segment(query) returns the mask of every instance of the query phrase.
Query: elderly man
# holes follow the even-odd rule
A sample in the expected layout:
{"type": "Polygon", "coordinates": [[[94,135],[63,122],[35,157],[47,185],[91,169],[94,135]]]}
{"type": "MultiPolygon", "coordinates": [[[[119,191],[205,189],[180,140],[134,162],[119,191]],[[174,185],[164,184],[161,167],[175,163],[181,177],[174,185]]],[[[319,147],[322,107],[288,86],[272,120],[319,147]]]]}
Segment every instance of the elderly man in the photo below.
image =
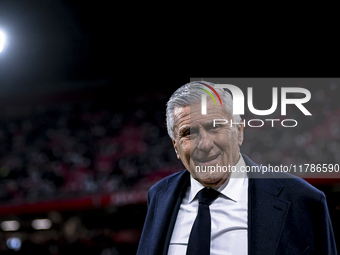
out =
{"type": "Polygon", "coordinates": [[[330,220],[324,194],[301,179],[285,174],[267,172],[264,178],[258,178],[257,174],[241,171],[247,166],[262,169],[245,155],[240,153],[244,131],[240,116],[232,114],[232,98],[228,92],[214,88],[214,84],[205,82],[193,82],[180,87],[171,97],[167,104],[167,129],[177,155],[187,169],[163,179],[148,191],[148,210],[137,254],[141,255],[166,254],[170,255],[193,254],[201,255],[216,254],[226,255],[233,254],[241,255],[252,254],[337,254],[330,220]],[[221,101],[219,105],[212,97],[205,97],[207,113],[202,115],[202,96],[209,92],[220,96],[221,101]],[[217,119],[227,120],[235,124],[215,124],[217,119]]]}

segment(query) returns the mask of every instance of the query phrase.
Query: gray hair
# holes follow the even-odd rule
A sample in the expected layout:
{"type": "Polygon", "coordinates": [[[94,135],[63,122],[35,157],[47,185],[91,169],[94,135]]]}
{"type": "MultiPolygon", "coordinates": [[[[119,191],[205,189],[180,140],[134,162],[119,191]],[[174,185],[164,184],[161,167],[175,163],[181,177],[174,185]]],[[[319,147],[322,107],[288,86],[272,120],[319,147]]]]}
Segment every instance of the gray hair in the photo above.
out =
{"type": "Polygon", "coordinates": [[[201,100],[201,95],[205,93],[203,90],[199,89],[198,85],[202,87],[202,84],[207,84],[214,88],[220,96],[222,102],[225,107],[225,109],[229,116],[232,116],[234,123],[241,121],[240,115],[233,115],[233,100],[230,93],[222,89],[215,88],[215,84],[208,82],[204,81],[200,82],[199,81],[195,81],[186,84],[177,89],[172,95],[167,103],[166,114],[166,119],[167,129],[169,136],[173,139],[175,139],[174,130],[173,131],[174,125],[174,111],[177,107],[181,108],[183,107],[190,106],[190,104],[201,100]]]}

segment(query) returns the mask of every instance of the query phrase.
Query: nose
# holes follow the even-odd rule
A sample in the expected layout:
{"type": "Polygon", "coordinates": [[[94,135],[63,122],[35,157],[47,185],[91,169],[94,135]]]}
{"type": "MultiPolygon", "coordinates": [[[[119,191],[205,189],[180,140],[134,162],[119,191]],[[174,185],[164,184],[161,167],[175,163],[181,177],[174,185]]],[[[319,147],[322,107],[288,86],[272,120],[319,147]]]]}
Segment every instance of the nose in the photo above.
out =
{"type": "Polygon", "coordinates": [[[209,134],[207,132],[203,131],[204,132],[200,132],[200,135],[198,144],[197,148],[202,151],[207,152],[209,152],[213,147],[213,141],[209,134]]]}

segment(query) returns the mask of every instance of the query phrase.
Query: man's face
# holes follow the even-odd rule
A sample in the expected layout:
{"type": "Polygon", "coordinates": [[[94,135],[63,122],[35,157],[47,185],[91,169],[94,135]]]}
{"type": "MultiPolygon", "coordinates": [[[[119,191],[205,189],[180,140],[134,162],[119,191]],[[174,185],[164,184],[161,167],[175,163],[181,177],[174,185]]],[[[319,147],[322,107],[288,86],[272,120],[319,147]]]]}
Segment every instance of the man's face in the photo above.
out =
{"type": "Polygon", "coordinates": [[[202,172],[197,169],[208,169],[208,166],[235,166],[239,159],[239,146],[241,146],[243,139],[243,125],[234,125],[230,128],[230,118],[222,105],[214,105],[213,101],[208,99],[207,102],[207,115],[201,115],[201,103],[199,102],[183,108],[175,108],[174,115],[174,127],[175,139],[172,139],[177,156],[195,179],[205,186],[216,187],[220,187],[228,178],[231,172],[215,171],[208,171],[202,172]],[[228,124],[218,125],[213,126],[213,119],[224,119],[228,120],[228,124]]]}

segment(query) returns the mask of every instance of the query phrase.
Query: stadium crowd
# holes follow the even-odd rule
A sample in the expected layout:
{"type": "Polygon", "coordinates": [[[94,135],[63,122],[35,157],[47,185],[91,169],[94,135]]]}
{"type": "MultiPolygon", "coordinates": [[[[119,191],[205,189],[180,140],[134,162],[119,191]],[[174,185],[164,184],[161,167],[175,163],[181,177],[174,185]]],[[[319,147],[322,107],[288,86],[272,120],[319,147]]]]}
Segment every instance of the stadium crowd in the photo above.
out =
{"type": "MultiPolygon", "coordinates": [[[[176,157],[166,130],[164,117],[167,95],[158,94],[157,96],[142,95],[134,98],[132,102],[121,102],[118,106],[109,102],[87,101],[65,102],[27,107],[10,114],[2,114],[0,122],[0,202],[30,200],[86,194],[109,192],[139,188],[148,188],[152,183],[165,175],[183,169],[176,157]]],[[[267,124],[259,128],[245,127],[245,141],[241,151],[257,161],[266,164],[335,163],[340,153],[340,132],[339,127],[340,109],[336,102],[339,95],[339,85],[330,83],[327,87],[312,90],[313,96],[307,107],[313,116],[305,116],[298,110],[293,107],[288,108],[287,119],[295,119],[299,122],[295,128],[283,127],[277,123],[274,128],[267,124]]],[[[267,107],[272,102],[267,94],[262,94],[258,108],[267,107]],[[267,102],[264,107],[260,102],[267,102]]],[[[259,119],[259,117],[246,112],[244,119],[259,119]]],[[[279,111],[268,118],[283,120],[279,111]]]]}
{"type": "MultiPolygon", "coordinates": [[[[55,103],[32,104],[14,108],[9,107],[0,112],[0,203],[5,205],[75,197],[91,194],[100,194],[135,190],[146,193],[147,189],[157,181],[170,174],[184,168],[176,157],[171,141],[167,134],[165,122],[165,104],[169,97],[167,93],[157,92],[153,94],[137,95],[125,101],[114,102],[110,99],[76,100],[61,100],[55,103]]],[[[326,86],[308,88],[313,96],[306,106],[313,116],[304,116],[295,106],[288,106],[286,118],[278,111],[265,118],[280,119],[295,119],[299,122],[295,128],[283,127],[277,122],[274,129],[269,123],[258,128],[245,127],[245,140],[240,150],[256,162],[273,165],[288,164],[322,163],[335,164],[340,153],[340,129],[338,124],[340,120],[340,109],[338,99],[340,95],[340,86],[335,83],[330,83],[326,86]]],[[[22,254],[33,249],[39,254],[70,254],[74,251],[90,251],[94,254],[106,255],[125,254],[134,254],[139,239],[140,231],[133,226],[125,229],[122,226],[114,230],[106,226],[98,229],[89,227],[72,217],[61,223],[60,229],[52,229],[47,232],[37,232],[33,234],[21,233],[24,237],[21,250],[22,254]],[[64,232],[73,221],[78,222],[77,233],[72,235],[64,232]]],[[[268,109],[273,101],[269,92],[257,95],[254,104],[257,109],[268,109]]],[[[251,114],[248,110],[243,119],[265,119],[251,114]]],[[[143,217],[143,209],[139,209],[138,217],[134,215],[129,218],[143,217]]],[[[7,248],[1,247],[1,252],[13,253],[7,248]]],[[[5,235],[0,235],[0,243],[5,243],[5,235]]]]}

